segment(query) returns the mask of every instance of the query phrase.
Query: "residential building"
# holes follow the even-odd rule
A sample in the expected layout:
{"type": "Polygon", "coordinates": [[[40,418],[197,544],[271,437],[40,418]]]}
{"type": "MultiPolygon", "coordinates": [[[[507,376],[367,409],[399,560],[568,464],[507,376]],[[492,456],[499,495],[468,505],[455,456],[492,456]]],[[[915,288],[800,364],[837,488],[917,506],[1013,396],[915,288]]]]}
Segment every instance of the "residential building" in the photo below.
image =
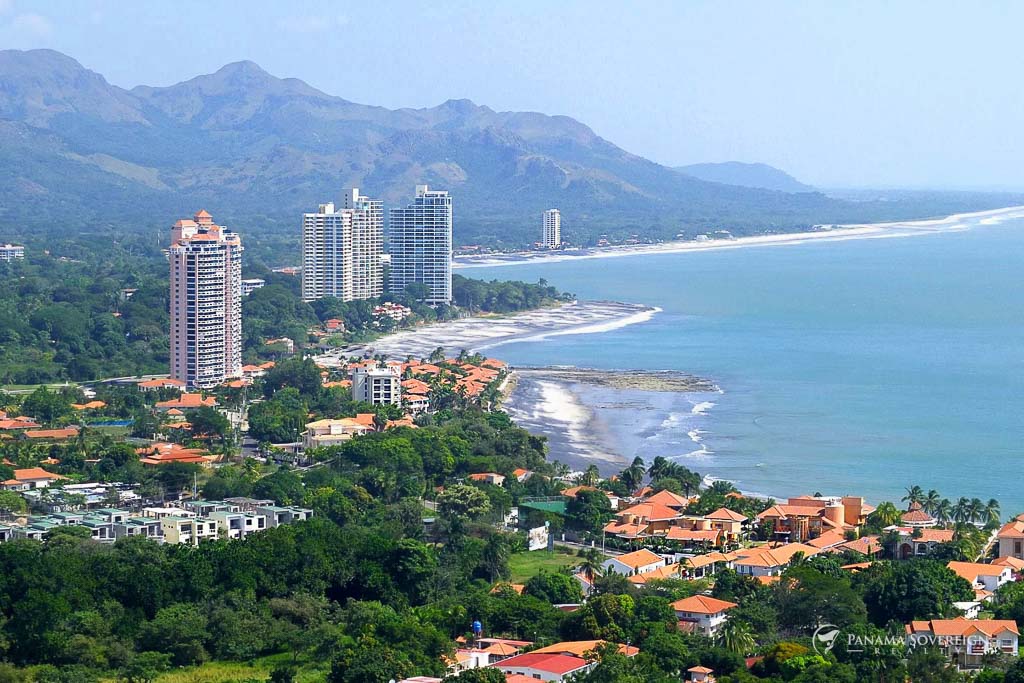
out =
{"type": "Polygon", "coordinates": [[[1012,567],[1004,564],[1000,565],[967,562],[951,561],[946,566],[952,571],[969,582],[976,593],[976,597],[980,600],[988,600],[997,589],[1007,583],[1014,581],[1014,571],[1012,567]]]}
{"type": "Polygon", "coordinates": [[[774,505],[758,515],[758,521],[771,527],[774,540],[794,542],[802,542],[816,537],[831,528],[842,532],[859,529],[866,521],[868,515],[874,511],[873,507],[864,503],[863,498],[852,496],[836,497],[803,496],[789,498],[787,502],[774,505]]]}
{"type": "Polygon", "coordinates": [[[32,468],[15,469],[13,478],[5,481],[0,486],[6,490],[25,491],[38,488],[45,488],[58,481],[67,479],[67,477],[57,474],[51,473],[39,467],[32,468]]]}
{"type": "Polygon", "coordinates": [[[508,676],[518,675],[535,680],[560,682],[568,679],[573,675],[585,673],[595,667],[595,661],[569,655],[531,652],[523,654],[516,655],[498,662],[495,666],[508,676]]]}
{"type": "Polygon", "coordinates": [[[253,511],[266,517],[268,529],[283,525],[310,519],[313,514],[313,510],[291,506],[281,507],[271,505],[257,508],[253,511]]]}
{"type": "Polygon", "coordinates": [[[422,284],[428,288],[423,301],[429,305],[450,304],[452,299],[452,238],[453,229],[452,200],[447,191],[430,190],[427,185],[417,185],[413,203],[404,208],[392,208],[389,215],[389,251],[391,259],[390,280],[390,290],[395,293],[404,293],[409,285],[422,284]]]}
{"type": "Polygon", "coordinates": [[[666,564],[665,559],[645,548],[623,555],[611,557],[601,564],[603,572],[612,572],[627,576],[649,572],[666,564]]]}
{"type": "Polygon", "coordinates": [[[24,258],[24,247],[19,245],[8,244],[0,244],[0,261],[6,261],[8,262],[24,258]]]}
{"type": "Polygon", "coordinates": [[[693,624],[692,629],[710,637],[714,636],[727,619],[726,612],[738,606],[737,604],[703,595],[695,595],[677,601],[671,604],[681,624],[693,624]]]}
{"type": "Polygon", "coordinates": [[[1006,524],[999,530],[997,537],[999,548],[999,557],[1012,557],[1018,559],[1024,559],[1024,513],[1006,524]]]}
{"type": "Polygon", "coordinates": [[[337,445],[354,437],[373,430],[351,418],[342,418],[340,419],[324,419],[305,424],[306,430],[303,434],[303,447],[307,449],[337,445]]]}
{"type": "Polygon", "coordinates": [[[938,647],[948,660],[955,662],[959,669],[978,669],[982,667],[987,656],[995,655],[1018,656],[1018,644],[1019,634],[1016,622],[1012,620],[972,620],[958,618],[953,619],[922,621],[913,621],[905,627],[907,644],[912,647],[918,644],[938,647]]]}
{"type": "Polygon", "coordinates": [[[196,546],[203,540],[214,540],[218,538],[218,525],[215,520],[195,517],[169,516],[160,517],[162,533],[165,542],[171,544],[184,544],[196,546]]]}
{"type": "Polygon", "coordinates": [[[497,486],[501,486],[504,484],[506,477],[500,474],[491,472],[484,473],[475,473],[467,475],[467,479],[476,482],[489,484],[497,486]]]}
{"type": "Polygon", "coordinates": [[[335,297],[347,301],[379,297],[383,291],[383,213],[382,202],[360,195],[358,188],[345,188],[338,206],[333,203],[321,204],[316,212],[303,215],[303,238],[302,299],[308,301],[328,297],[335,297]]]}
{"type": "Polygon", "coordinates": [[[173,227],[169,252],[170,270],[170,299],[171,377],[185,382],[187,387],[212,388],[228,379],[241,376],[242,329],[241,324],[241,263],[243,250],[239,236],[226,228],[214,224],[211,215],[203,209],[191,219],[178,220],[173,227]]]}
{"type": "Polygon", "coordinates": [[[747,548],[737,551],[737,557],[733,562],[733,567],[737,573],[741,575],[758,577],[777,576],[784,570],[798,553],[808,557],[818,554],[819,550],[813,546],[796,543],[791,543],[773,547],[766,545],[747,548]]]}
{"type": "Polygon", "coordinates": [[[377,404],[384,404],[401,405],[401,380],[400,367],[391,365],[380,367],[368,367],[364,365],[357,365],[351,370],[352,392],[353,400],[377,404]]]}
{"type": "Polygon", "coordinates": [[[713,675],[714,670],[710,668],[698,665],[687,669],[688,678],[686,679],[692,683],[715,683],[716,680],[713,675]]]}
{"type": "Polygon", "coordinates": [[[954,530],[950,529],[891,527],[886,531],[893,531],[899,535],[897,554],[898,559],[908,559],[926,556],[939,544],[951,542],[954,537],[954,530]]]}
{"type": "Polygon", "coordinates": [[[549,209],[543,212],[543,247],[550,249],[554,249],[560,247],[561,243],[561,236],[560,232],[561,226],[560,212],[559,209],[549,209]]]}
{"type": "Polygon", "coordinates": [[[247,296],[257,289],[264,287],[266,283],[265,279],[255,278],[245,279],[241,280],[241,290],[242,296],[247,296]]]}

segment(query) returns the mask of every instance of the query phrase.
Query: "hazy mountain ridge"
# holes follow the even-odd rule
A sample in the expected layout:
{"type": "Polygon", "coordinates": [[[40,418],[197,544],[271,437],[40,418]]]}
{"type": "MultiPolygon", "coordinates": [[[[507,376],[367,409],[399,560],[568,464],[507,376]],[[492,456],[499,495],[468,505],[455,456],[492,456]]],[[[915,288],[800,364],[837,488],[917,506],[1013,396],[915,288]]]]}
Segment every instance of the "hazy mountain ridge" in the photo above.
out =
{"type": "Polygon", "coordinates": [[[731,161],[718,163],[702,163],[676,167],[674,169],[688,176],[702,180],[743,187],[757,188],[790,193],[817,192],[817,188],[803,183],[784,171],[763,163],[748,163],[731,161]]]}
{"type": "MultiPolygon", "coordinates": [[[[812,223],[871,219],[871,207],[830,199],[819,193],[792,194],[703,181],[624,151],[573,118],[529,112],[498,112],[467,100],[450,100],[432,108],[394,110],[356,103],[320,91],[297,79],[273,77],[251,62],[238,62],[172,86],[120,89],[65,55],[47,50],[0,51],[0,227],[3,234],[57,226],[69,232],[106,228],[158,230],[202,205],[225,222],[251,232],[271,232],[294,239],[299,214],[335,197],[340,187],[355,185],[391,204],[408,201],[416,183],[428,183],[454,192],[458,243],[489,242],[518,246],[537,239],[541,210],[555,206],[563,209],[564,235],[580,242],[603,234],[666,237],[724,226],[736,232],[793,230],[812,223]]],[[[882,217],[894,217],[891,205],[882,217]]]]}

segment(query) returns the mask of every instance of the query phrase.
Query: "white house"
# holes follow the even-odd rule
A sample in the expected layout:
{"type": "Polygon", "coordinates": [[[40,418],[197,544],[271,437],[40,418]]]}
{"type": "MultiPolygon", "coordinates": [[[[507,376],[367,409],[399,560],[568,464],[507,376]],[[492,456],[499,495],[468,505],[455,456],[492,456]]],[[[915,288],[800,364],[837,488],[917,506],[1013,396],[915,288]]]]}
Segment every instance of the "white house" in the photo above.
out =
{"type": "Polygon", "coordinates": [[[731,609],[737,607],[737,604],[702,595],[695,595],[675,602],[671,604],[680,622],[692,623],[696,629],[706,636],[713,636],[727,620],[726,612],[731,609]]]}
{"type": "Polygon", "coordinates": [[[949,569],[972,584],[973,588],[991,593],[1004,584],[1014,580],[1012,567],[1005,565],[998,565],[951,561],[946,565],[949,569]]]}
{"type": "Polygon", "coordinates": [[[605,573],[611,572],[627,576],[644,573],[652,571],[665,564],[665,559],[646,549],[641,549],[621,556],[611,557],[602,564],[602,568],[605,573]]]}
{"type": "Polygon", "coordinates": [[[500,670],[507,676],[518,675],[542,681],[555,682],[560,682],[567,679],[574,674],[586,672],[595,666],[595,662],[571,655],[531,652],[504,659],[494,666],[500,670]]]}
{"type": "Polygon", "coordinates": [[[733,566],[737,573],[747,576],[777,576],[784,570],[797,554],[801,553],[807,558],[820,552],[818,548],[798,543],[790,543],[775,547],[763,546],[737,551],[740,556],[734,561],[733,566]]]}

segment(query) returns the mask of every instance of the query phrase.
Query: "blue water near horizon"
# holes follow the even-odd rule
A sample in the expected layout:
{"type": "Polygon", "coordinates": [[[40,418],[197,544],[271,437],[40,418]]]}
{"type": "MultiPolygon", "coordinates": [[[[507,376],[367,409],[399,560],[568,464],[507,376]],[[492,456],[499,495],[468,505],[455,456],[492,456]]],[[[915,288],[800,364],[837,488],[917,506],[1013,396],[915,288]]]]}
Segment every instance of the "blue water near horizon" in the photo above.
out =
{"type": "MultiPolygon", "coordinates": [[[[536,280],[541,278],[584,299],[608,299],[649,304],[664,309],[648,322],[600,334],[562,336],[505,345],[492,352],[514,364],[679,370],[712,379],[723,393],[651,399],[642,420],[622,411],[604,416],[619,453],[672,457],[703,474],[734,480],[744,490],[780,496],[815,492],[865,495],[870,501],[898,500],[913,483],[953,499],[961,496],[1000,499],[1005,517],[1024,510],[1024,489],[1017,485],[1024,444],[1024,221],[1018,220],[966,230],[903,238],[858,240],[532,264],[461,271],[471,278],[536,280]]],[[[609,399],[584,387],[580,399],[587,405],[609,399]]]]}

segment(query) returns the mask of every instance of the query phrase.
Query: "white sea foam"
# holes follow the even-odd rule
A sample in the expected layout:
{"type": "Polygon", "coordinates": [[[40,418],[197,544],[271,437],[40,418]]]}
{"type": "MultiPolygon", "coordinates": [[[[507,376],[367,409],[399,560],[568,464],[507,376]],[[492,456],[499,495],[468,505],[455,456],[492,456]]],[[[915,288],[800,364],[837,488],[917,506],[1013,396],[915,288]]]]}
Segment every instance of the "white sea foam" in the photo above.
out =
{"type": "Polygon", "coordinates": [[[523,337],[503,339],[487,344],[474,346],[474,350],[479,351],[490,349],[510,343],[544,341],[554,337],[570,335],[593,334],[609,332],[632,325],[649,321],[655,314],[664,310],[658,307],[614,320],[551,331],[523,337]]]}
{"type": "Polygon", "coordinates": [[[682,413],[672,412],[663,420],[660,426],[663,429],[670,429],[679,425],[682,421],[684,414],[682,413]]]}
{"type": "Polygon", "coordinates": [[[696,404],[692,407],[691,412],[692,415],[706,415],[708,411],[716,405],[714,402],[708,401],[704,401],[696,404]]]}
{"type": "Polygon", "coordinates": [[[701,460],[707,460],[713,455],[713,451],[708,448],[706,444],[701,444],[699,449],[678,456],[682,459],[701,460]]]}

